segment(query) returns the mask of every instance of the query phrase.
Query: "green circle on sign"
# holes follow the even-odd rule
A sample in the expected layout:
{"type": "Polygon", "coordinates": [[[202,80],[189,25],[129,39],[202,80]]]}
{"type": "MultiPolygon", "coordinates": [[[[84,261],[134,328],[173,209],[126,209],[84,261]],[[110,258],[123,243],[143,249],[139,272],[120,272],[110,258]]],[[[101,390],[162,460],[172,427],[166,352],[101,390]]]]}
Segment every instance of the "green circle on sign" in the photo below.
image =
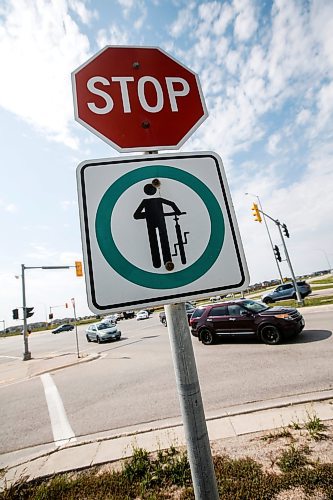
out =
{"type": "Polygon", "coordinates": [[[161,289],[168,289],[180,287],[189,284],[202,276],[212,267],[219,255],[222,248],[225,234],[224,218],[218,202],[213,194],[204,183],[190,173],[174,167],[159,165],[150,165],[129,172],[121,177],[110,186],[103,196],[99,204],[96,215],[95,226],[97,241],[104,258],[115,271],[129,281],[146,288],[161,289]],[[111,219],[114,208],[118,200],[128,188],[141,181],[155,178],[166,178],[178,181],[188,186],[201,198],[207,209],[210,218],[211,230],[209,241],[203,253],[193,264],[182,270],[165,274],[144,271],[131,263],[119,252],[111,233],[111,219]]]}

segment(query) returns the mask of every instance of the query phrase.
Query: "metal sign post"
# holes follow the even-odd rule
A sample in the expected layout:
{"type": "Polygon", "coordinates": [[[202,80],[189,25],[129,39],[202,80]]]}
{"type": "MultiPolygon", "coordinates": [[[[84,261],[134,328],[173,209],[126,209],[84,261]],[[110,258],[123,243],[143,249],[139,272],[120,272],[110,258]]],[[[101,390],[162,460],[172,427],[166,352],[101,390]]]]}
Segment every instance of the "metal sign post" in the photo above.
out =
{"type": "Polygon", "coordinates": [[[190,465],[195,498],[202,500],[218,500],[219,496],[205,418],[203,405],[195,360],[184,303],[166,305],[165,308],[172,355],[181,410],[187,446],[188,457],[190,465]]]}

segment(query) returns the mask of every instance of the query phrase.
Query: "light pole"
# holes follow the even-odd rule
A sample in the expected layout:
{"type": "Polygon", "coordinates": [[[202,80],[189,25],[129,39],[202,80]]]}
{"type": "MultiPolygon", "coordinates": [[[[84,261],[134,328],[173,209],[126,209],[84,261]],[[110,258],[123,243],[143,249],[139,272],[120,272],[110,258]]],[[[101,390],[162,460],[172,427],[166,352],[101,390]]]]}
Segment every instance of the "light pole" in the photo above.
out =
{"type": "Polygon", "coordinates": [[[332,270],[330,262],[328,258],[328,255],[325,250],[321,249],[316,249],[319,251],[323,252],[323,253],[325,256],[328,266],[329,271],[331,274],[331,270],[332,270]]]}
{"type": "Polygon", "coordinates": [[[27,313],[26,302],[25,279],[25,270],[28,269],[68,269],[76,266],[26,266],[23,264],[21,264],[21,268],[22,290],[22,295],[23,317],[23,330],[24,346],[23,361],[31,359],[31,353],[29,350],[28,344],[27,325],[27,313]]]}
{"type": "Polygon", "coordinates": [[[245,195],[249,195],[254,196],[257,198],[260,209],[262,213],[264,222],[267,232],[271,247],[273,252],[274,258],[275,261],[278,269],[278,271],[280,278],[281,284],[283,284],[283,279],[279,264],[275,256],[274,247],[271,236],[269,230],[265,215],[263,211],[260,199],[258,195],[248,192],[246,192],[245,195]]]}
{"type": "Polygon", "coordinates": [[[78,358],[80,358],[79,347],[78,339],[77,324],[76,310],[75,303],[75,298],[71,298],[71,302],[73,307],[74,316],[75,324],[75,333],[76,337],[77,353],[78,358]]]}

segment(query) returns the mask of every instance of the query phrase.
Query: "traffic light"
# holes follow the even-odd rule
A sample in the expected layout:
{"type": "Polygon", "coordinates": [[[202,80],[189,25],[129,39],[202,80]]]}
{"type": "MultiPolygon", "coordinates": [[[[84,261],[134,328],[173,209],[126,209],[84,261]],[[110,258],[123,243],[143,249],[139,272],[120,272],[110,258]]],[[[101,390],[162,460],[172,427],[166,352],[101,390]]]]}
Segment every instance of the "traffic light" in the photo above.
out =
{"type": "Polygon", "coordinates": [[[48,317],[49,317],[49,320],[52,320],[53,318],[53,313],[50,313],[48,317]]]}
{"type": "Polygon", "coordinates": [[[254,202],[251,208],[253,212],[253,214],[255,221],[262,222],[262,220],[258,207],[259,206],[255,203],[254,202]]]}
{"type": "Polygon", "coordinates": [[[280,251],[277,245],[274,246],[274,251],[276,258],[280,263],[282,260],[280,253],[280,251]]]}
{"type": "Polygon", "coordinates": [[[83,272],[82,263],[81,261],[76,261],[75,264],[76,272],[76,276],[81,277],[83,276],[83,272]]]}
{"type": "Polygon", "coordinates": [[[30,318],[29,317],[33,316],[34,312],[33,311],[34,307],[27,307],[26,306],[25,311],[26,318],[30,318]]]}
{"type": "Polygon", "coordinates": [[[19,320],[19,316],[18,309],[13,309],[12,311],[13,315],[13,319],[17,320],[18,318],[19,320]]]}
{"type": "Polygon", "coordinates": [[[282,228],[284,233],[287,238],[289,238],[289,232],[287,227],[286,224],[282,224],[282,228]]]}

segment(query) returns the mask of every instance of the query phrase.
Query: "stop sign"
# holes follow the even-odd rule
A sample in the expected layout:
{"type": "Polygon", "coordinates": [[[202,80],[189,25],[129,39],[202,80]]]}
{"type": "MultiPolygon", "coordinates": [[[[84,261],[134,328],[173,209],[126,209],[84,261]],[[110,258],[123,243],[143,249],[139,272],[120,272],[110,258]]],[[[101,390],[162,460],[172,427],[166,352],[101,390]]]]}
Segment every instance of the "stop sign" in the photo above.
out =
{"type": "Polygon", "coordinates": [[[74,99],[75,119],[80,123],[119,151],[143,151],[179,148],[205,119],[208,115],[197,75],[161,49],[149,47],[129,47],[107,46],[72,73],[72,80],[74,99]]]}

